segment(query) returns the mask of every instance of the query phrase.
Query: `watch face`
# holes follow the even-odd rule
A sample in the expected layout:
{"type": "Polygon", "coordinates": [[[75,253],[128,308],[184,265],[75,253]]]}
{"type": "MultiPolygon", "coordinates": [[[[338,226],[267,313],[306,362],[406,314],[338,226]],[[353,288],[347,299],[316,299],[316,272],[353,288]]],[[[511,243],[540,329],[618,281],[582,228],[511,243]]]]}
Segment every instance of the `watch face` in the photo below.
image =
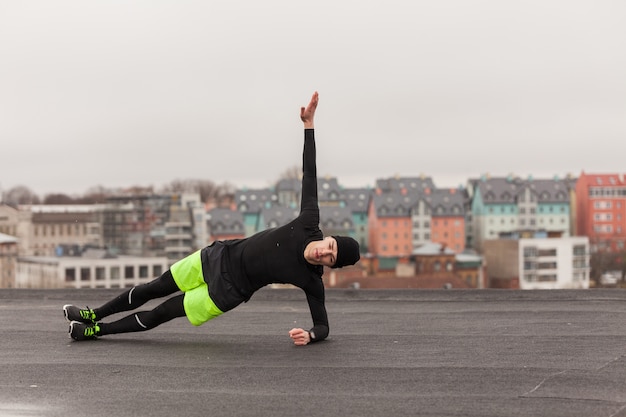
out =
{"type": "Polygon", "coordinates": [[[309,331],[311,339],[315,339],[315,333],[311,331],[310,333],[309,331]]]}

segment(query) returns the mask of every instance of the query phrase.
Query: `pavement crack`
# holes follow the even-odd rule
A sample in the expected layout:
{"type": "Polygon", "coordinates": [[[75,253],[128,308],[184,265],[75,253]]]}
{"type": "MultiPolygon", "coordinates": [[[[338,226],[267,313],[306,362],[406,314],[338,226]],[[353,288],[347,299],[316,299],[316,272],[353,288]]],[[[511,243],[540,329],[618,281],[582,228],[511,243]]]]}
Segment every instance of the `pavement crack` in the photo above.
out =
{"type": "Polygon", "coordinates": [[[535,387],[529,391],[521,395],[521,397],[524,397],[529,395],[535,392],[547,381],[559,375],[564,374],[568,370],[565,370],[551,374],[546,377],[541,381],[535,387]]]}
{"type": "Polygon", "coordinates": [[[625,404],[621,407],[614,413],[607,417],[614,417],[621,413],[622,411],[626,409],[626,404],[625,404]]]}
{"type": "Polygon", "coordinates": [[[625,354],[619,355],[621,356],[616,357],[602,365],[598,368],[595,370],[601,370],[614,363],[620,360],[626,356],[625,354]]]}

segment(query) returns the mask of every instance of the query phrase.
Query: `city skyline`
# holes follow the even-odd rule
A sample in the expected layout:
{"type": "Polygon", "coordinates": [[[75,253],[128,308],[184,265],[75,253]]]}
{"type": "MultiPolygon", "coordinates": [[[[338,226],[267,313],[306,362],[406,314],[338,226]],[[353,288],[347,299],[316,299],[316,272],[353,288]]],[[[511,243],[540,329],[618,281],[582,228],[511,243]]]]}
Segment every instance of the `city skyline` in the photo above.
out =
{"type": "MultiPolygon", "coordinates": [[[[16,187],[25,187],[33,192],[37,197],[44,198],[49,195],[66,195],[70,197],[78,197],[86,195],[89,191],[102,187],[107,191],[113,192],[123,190],[129,190],[135,188],[152,188],[155,193],[166,192],[164,189],[173,182],[197,181],[196,180],[213,182],[216,187],[231,185],[237,190],[254,189],[264,189],[274,187],[280,178],[272,181],[268,180],[264,182],[260,180],[252,184],[244,184],[240,185],[227,181],[218,183],[208,178],[204,179],[192,178],[186,179],[182,178],[178,178],[162,184],[143,184],[132,182],[115,187],[109,187],[105,184],[95,184],[80,192],[71,193],[60,190],[42,193],[38,193],[26,184],[19,184],[14,187],[8,188],[4,188],[0,181],[0,202],[2,202],[1,196],[16,187]]],[[[436,189],[453,189],[466,188],[470,180],[483,178],[518,178],[522,180],[532,179],[553,180],[565,180],[569,178],[577,179],[580,173],[576,174],[567,173],[563,175],[555,175],[544,177],[537,176],[532,173],[525,175],[520,175],[512,172],[500,175],[495,175],[491,173],[485,172],[464,179],[457,184],[448,185],[439,182],[437,178],[423,173],[411,175],[390,175],[382,177],[373,178],[369,181],[363,184],[355,183],[344,183],[341,178],[329,175],[321,176],[318,175],[318,180],[322,180],[326,178],[332,178],[336,179],[339,186],[346,189],[375,189],[377,181],[395,178],[418,178],[420,177],[431,178],[436,189]]],[[[626,178],[626,171],[614,173],[604,172],[593,173],[583,170],[586,174],[616,174],[622,178],[626,178]]]]}

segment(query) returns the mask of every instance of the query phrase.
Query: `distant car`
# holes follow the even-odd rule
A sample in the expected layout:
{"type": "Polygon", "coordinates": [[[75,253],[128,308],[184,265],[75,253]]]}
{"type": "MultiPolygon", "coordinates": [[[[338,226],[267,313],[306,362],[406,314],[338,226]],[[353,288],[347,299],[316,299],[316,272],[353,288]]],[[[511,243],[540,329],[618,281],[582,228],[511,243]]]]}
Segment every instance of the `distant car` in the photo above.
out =
{"type": "Polygon", "coordinates": [[[620,277],[618,274],[610,272],[605,272],[607,273],[602,274],[600,278],[600,283],[603,285],[616,285],[620,277]]]}

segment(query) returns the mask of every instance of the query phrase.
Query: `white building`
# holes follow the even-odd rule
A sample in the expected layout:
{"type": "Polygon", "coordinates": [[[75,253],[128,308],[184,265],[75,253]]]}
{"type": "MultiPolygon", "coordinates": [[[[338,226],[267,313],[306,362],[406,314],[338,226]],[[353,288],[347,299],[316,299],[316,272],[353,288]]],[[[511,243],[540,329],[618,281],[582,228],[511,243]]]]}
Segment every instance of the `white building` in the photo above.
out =
{"type": "Polygon", "coordinates": [[[567,237],[565,238],[524,238],[519,240],[519,279],[521,289],[554,289],[589,288],[590,278],[590,254],[589,239],[585,237],[567,237]]]}
{"type": "Polygon", "coordinates": [[[169,268],[167,257],[131,257],[122,256],[110,258],[90,256],[89,251],[81,257],[66,256],[62,257],[41,257],[37,256],[19,257],[17,261],[16,288],[127,288],[148,282],[159,276],[169,268]]]}
{"type": "MultiPolygon", "coordinates": [[[[484,254],[487,266],[487,272],[491,281],[509,282],[518,281],[520,289],[564,289],[589,288],[590,280],[590,252],[589,239],[585,237],[561,237],[555,238],[541,237],[537,238],[506,239],[488,240],[484,242],[484,254]]],[[[514,288],[518,286],[514,285],[507,288],[514,288]]]]}
{"type": "Polygon", "coordinates": [[[15,285],[15,276],[16,262],[18,254],[18,239],[13,236],[7,235],[3,233],[0,233],[0,288],[13,288],[15,285]]]}

